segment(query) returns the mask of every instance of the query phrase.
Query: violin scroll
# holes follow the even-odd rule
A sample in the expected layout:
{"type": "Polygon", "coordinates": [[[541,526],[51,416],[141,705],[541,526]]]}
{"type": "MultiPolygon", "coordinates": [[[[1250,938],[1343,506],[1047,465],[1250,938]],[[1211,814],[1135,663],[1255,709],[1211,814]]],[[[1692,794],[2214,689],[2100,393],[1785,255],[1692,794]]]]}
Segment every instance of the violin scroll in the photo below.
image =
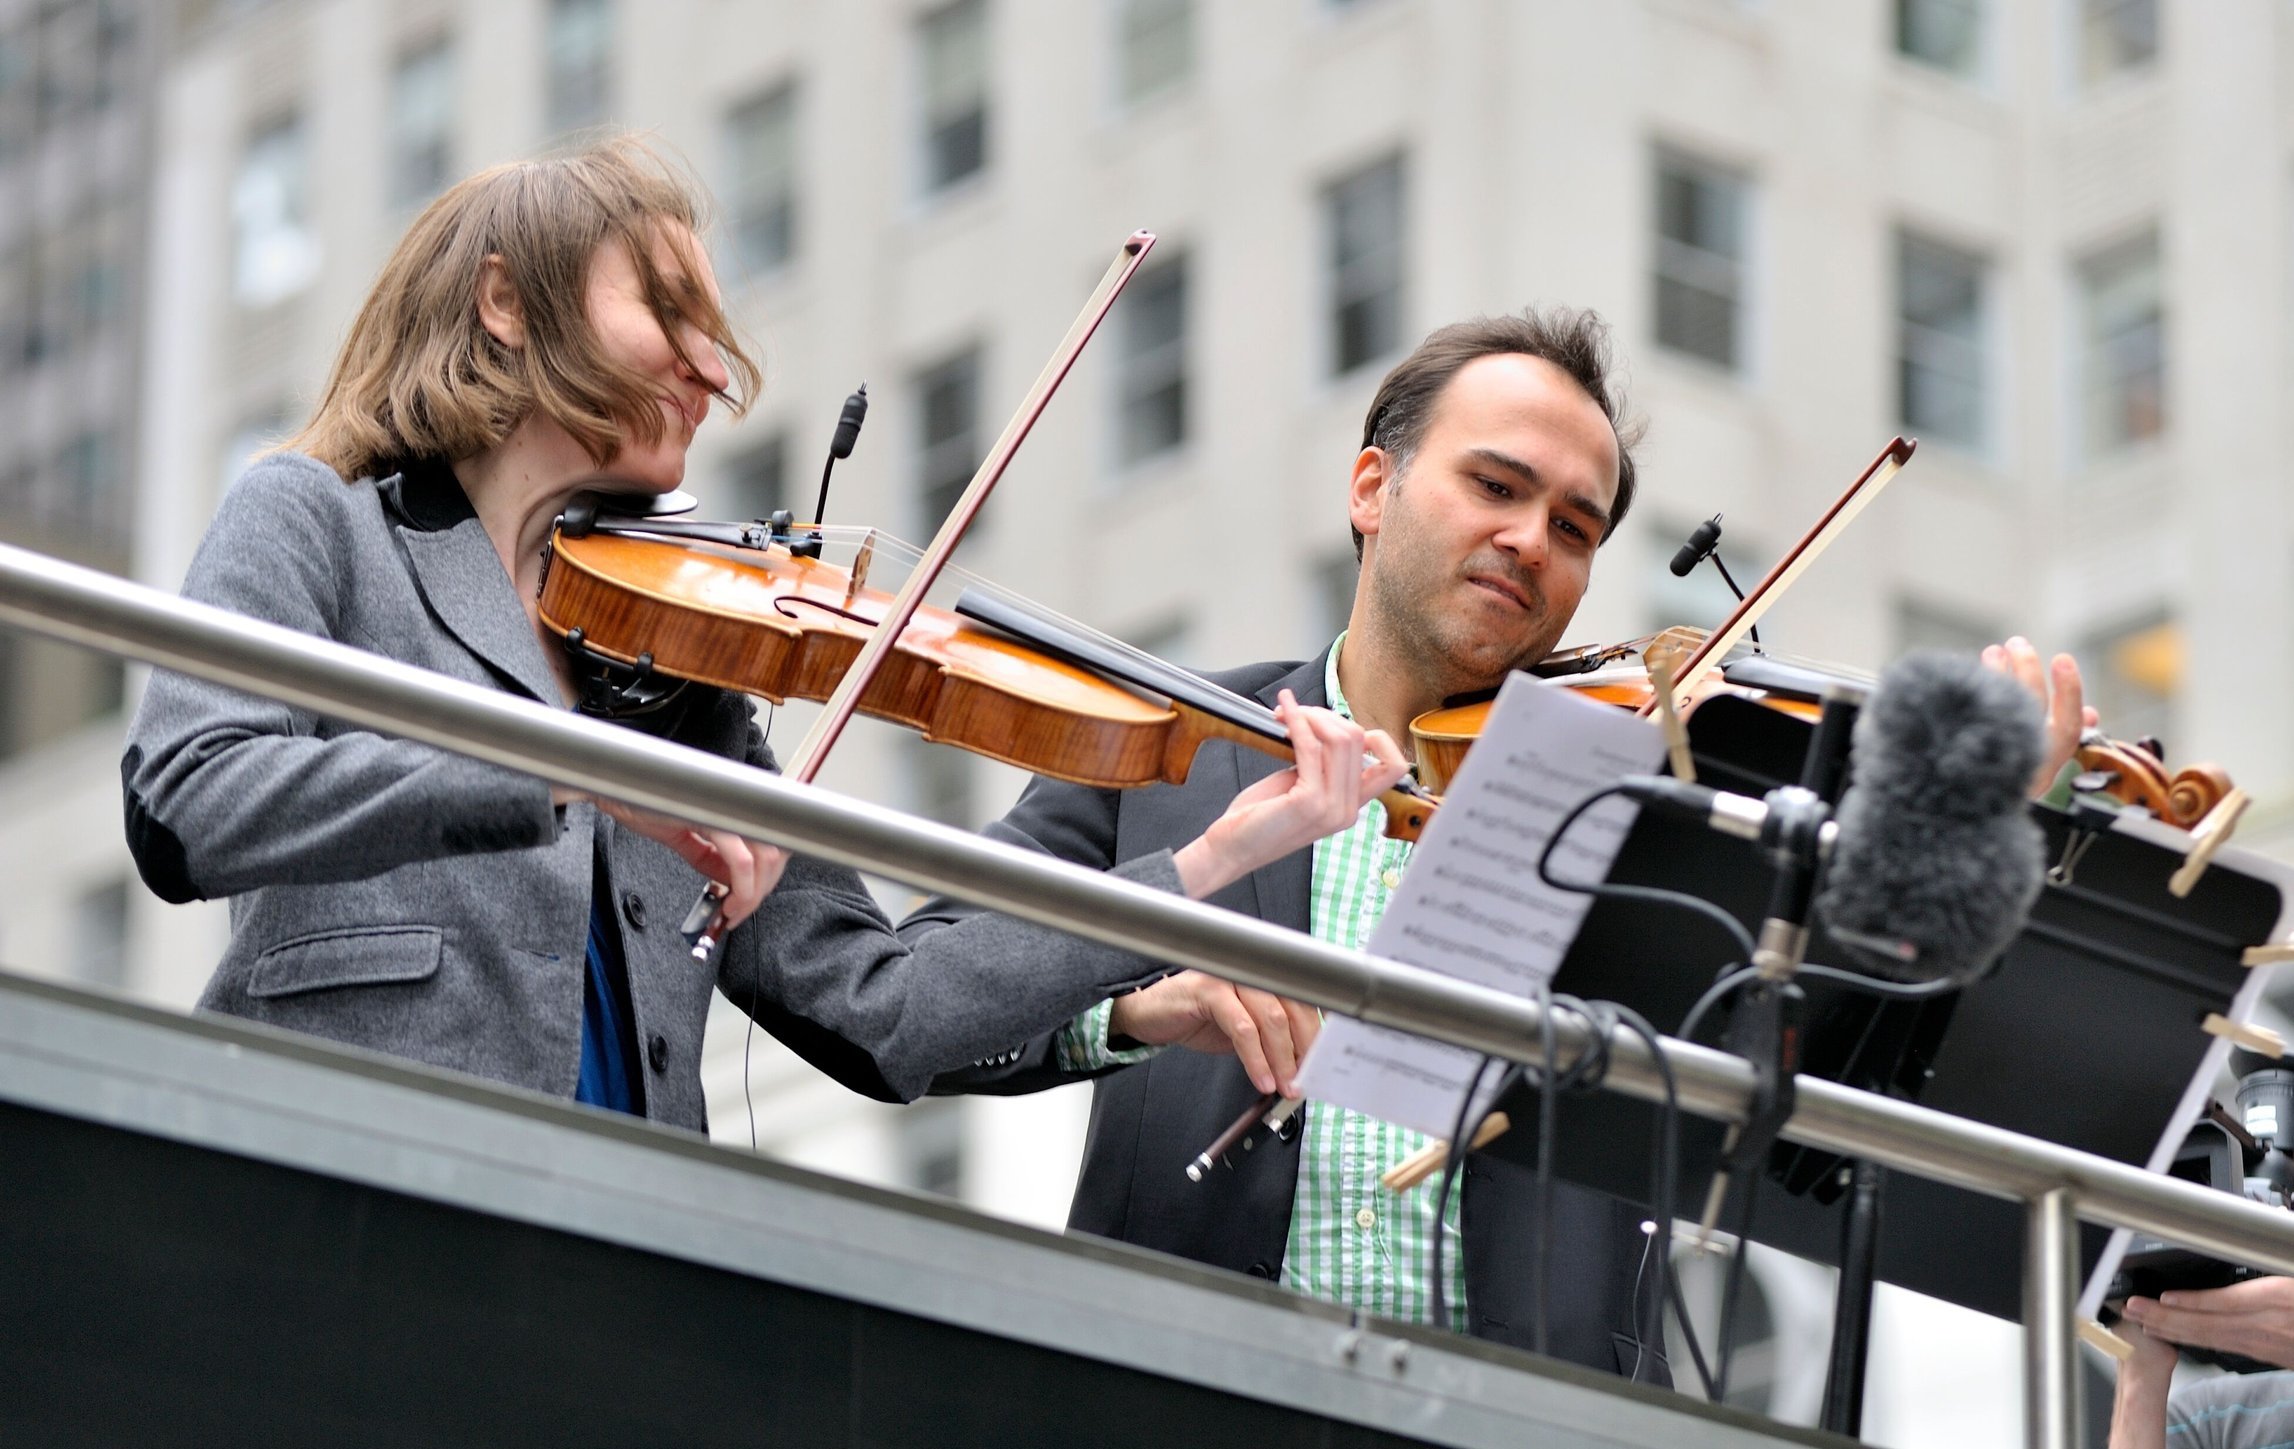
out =
{"type": "Polygon", "coordinates": [[[2114,740],[2091,730],[2081,740],[2075,757],[2082,773],[2075,787],[2109,795],[2123,803],[2147,808],[2164,823],[2187,829],[2203,819],[2234,787],[2222,767],[2206,762],[2169,773],[2153,741],[2130,742],[2114,740]]]}

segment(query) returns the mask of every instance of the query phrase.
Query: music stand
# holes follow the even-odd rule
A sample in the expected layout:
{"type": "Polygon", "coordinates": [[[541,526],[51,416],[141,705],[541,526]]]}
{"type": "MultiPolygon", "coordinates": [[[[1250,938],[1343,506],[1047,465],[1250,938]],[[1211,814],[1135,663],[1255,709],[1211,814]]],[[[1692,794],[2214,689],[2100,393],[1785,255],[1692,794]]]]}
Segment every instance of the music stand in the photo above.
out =
{"type": "MultiPolygon", "coordinates": [[[[2164,845],[2117,828],[2092,834],[2068,884],[2047,886],[1996,974],[1963,993],[1931,1003],[1885,1003],[1809,977],[1803,1071],[2131,1164],[2151,1164],[2180,1143],[2228,1046],[2198,1029],[2208,1012],[2232,1013],[2243,992],[2260,986],[2241,960],[2243,948],[2270,939],[2287,907],[2280,880],[2220,856],[2183,900],[2165,888],[2182,856],[2164,845]]],[[[1889,1174],[1877,1197],[1886,1226],[1872,1246],[1877,1278],[2002,1318],[2019,1319],[2023,1217],[2017,1205],[1915,1177],[1889,1174]]],[[[1722,933],[1685,912],[1598,900],[1553,981],[1556,992],[1628,1005],[1668,1032],[1736,953],[1722,933]]],[[[1641,813],[1607,879],[1684,891],[1715,902],[1756,928],[1772,876],[1756,846],[1648,810],[1641,813]]],[[[1760,1184],[1751,1237],[1790,1254],[1840,1266],[1853,1166],[1833,1155],[1780,1143],[1760,1184]]],[[[1656,1108],[1611,1092],[1566,1095],[1558,1105],[1557,1175],[1630,1200],[1647,1201],[1656,1108]]],[[[1701,783],[1757,795],[1798,778],[1809,725],[1728,696],[1704,701],[1688,725],[1701,783]]],[[[1677,1216],[1697,1217],[1722,1145],[1722,1125],[1684,1114],[1677,1216]]],[[[1483,1151],[1533,1165],[1539,1144],[1534,1089],[1522,1086],[1497,1105],[1517,1124],[1483,1151]]],[[[2074,817],[2035,804],[2051,861],[2062,860],[2074,817]]],[[[1851,966],[1851,957],[1817,930],[1807,960],[1851,966]]],[[[2082,1228],[2082,1266],[2092,1271],[2109,1233],[2082,1228]]]]}

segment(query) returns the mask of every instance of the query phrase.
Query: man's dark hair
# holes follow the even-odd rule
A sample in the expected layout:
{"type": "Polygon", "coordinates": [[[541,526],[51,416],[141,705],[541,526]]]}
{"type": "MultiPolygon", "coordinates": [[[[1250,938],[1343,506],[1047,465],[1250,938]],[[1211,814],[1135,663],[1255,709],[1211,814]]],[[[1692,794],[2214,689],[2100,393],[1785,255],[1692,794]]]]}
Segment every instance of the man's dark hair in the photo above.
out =
{"type": "MultiPolygon", "coordinates": [[[[1366,416],[1361,447],[1379,447],[1390,458],[1390,477],[1400,478],[1422,442],[1441,393],[1462,367],[1484,356],[1518,354],[1544,359],[1567,373],[1599,407],[1616,435],[1619,459],[1617,492],[1602,542],[1613,536],[1630,508],[1637,480],[1632,450],[1642,432],[1638,421],[1626,418],[1623,395],[1612,386],[1609,328],[1591,309],[1529,307],[1520,312],[1475,318],[1438,328],[1384,378],[1366,416]]],[[[1353,530],[1355,557],[1363,556],[1363,535],[1353,530]]]]}

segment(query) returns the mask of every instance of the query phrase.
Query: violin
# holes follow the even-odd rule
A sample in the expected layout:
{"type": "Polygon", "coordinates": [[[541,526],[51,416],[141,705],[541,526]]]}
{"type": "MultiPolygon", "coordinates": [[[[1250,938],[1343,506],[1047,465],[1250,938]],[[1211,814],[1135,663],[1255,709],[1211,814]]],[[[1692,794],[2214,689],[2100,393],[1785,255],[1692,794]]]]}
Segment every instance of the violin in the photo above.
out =
{"type": "MultiPolygon", "coordinates": [[[[1681,658],[1705,640],[1705,631],[1682,625],[1635,641],[1563,651],[1526,671],[1600,702],[1646,713],[1657,698],[1649,667],[1647,658],[1681,658]]],[[[1704,699],[1727,693],[1811,722],[1820,717],[1823,688],[1836,681],[1870,684],[1870,678],[1852,670],[1762,653],[1749,653],[1729,660],[1706,675],[1678,708],[1685,719],[1704,699]]],[[[1410,725],[1419,780],[1438,796],[1445,790],[1488,721],[1495,691],[1455,701],[1416,717],[1410,725]]]]}
{"type": "MultiPolygon", "coordinates": [[[[548,546],[539,603],[541,621],[594,667],[618,671],[624,696],[642,699],[655,676],[729,689],[774,701],[827,699],[880,628],[893,596],[867,582],[877,567],[913,571],[919,551],[873,529],[795,526],[782,519],[743,525],[614,516],[576,505],[559,518],[548,546]]],[[[1288,760],[1288,738],[1271,709],[950,567],[942,580],[958,593],[953,607],[918,606],[857,705],[858,711],[1017,768],[1100,789],[1184,782],[1202,745],[1220,738],[1288,760]]],[[[1414,841],[1432,815],[1431,800],[1398,787],[1385,795],[1388,834],[1414,841]]]]}
{"type": "MultiPolygon", "coordinates": [[[[1870,676],[1841,667],[1801,661],[1739,647],[1771,606],[1911,458],[1917,443],[1897,436],[1710,634],[1684,626],[1621,644],[1590,646],[1554,654],[1528,671],[1646,716],[1670,703],[1685,720],[1703,699],[1727,693],[1811,722],[1820,717],[1824,687],[1835,682],[1870,683],[1870,676]],[[1658,676],[1671,679],[1670,701],[1659,699],[1658,676]]],[[[2188,830],[2231,793],[2232,782],[2223,768],[2203,763],[2170,773],[2157,741],[2122,742],[2090,729],[2081,738],[2075,756],[2081,772],[2073,787],[2146,809],[2166,823],[2188,830]]],[[[1415,718],[1410,725],[1419,777],[1438,798],[1487,723],[1492,694],[1454,702],[1415,718]]]]}

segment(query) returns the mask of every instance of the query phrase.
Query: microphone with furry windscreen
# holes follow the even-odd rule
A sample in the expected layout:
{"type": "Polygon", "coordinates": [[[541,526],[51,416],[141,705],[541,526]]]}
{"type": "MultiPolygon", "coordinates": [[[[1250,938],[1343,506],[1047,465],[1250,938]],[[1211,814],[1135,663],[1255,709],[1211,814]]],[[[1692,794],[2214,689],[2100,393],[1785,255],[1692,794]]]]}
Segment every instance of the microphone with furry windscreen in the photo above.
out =
{"type": "Polygon", "coordinates": [[[2025,791],[2042,758],[2042,717],[2038,703],[2021,684],[1967,656],[1924,650],[1904,657],[1884,673],[1854,730],[1853,783],[1836,813],[1838,831],[1816,909],[1834,938],[1857,952],[1865,967],[1895,979],[1974,981],[1989,973],[2026,919],[2044,878],[2043,832],[2027,815],[2025,791]]]}

